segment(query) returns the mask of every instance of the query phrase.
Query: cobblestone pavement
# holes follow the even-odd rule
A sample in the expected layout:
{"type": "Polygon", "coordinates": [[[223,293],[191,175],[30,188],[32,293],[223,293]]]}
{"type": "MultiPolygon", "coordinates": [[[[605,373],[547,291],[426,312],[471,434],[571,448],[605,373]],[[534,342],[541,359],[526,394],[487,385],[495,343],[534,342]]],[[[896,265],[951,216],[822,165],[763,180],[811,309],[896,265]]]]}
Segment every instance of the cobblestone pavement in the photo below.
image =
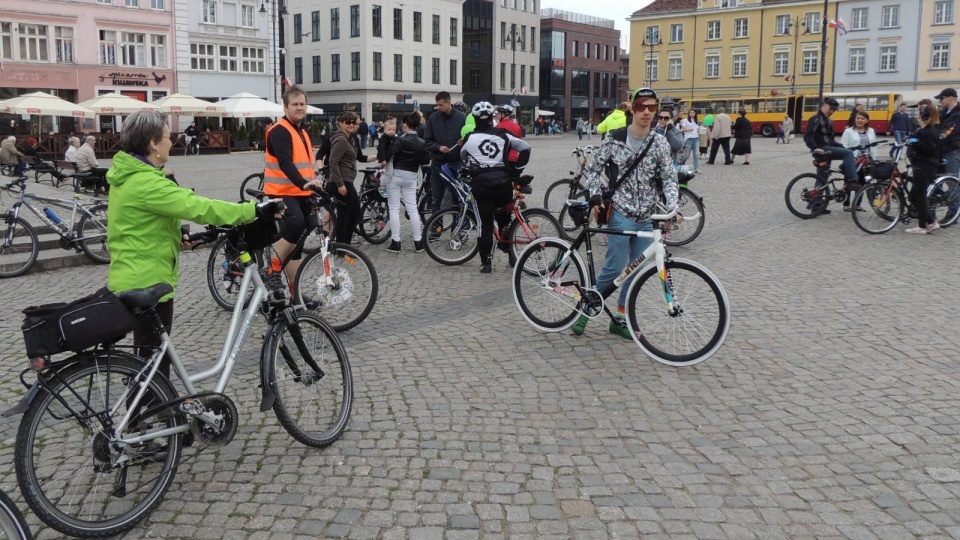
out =
{"type": "MultiPolygon", "coordinates": [[[[722,281],[732,302],[733,322],[725,346],[704,365],[678,369],[657,364],[594,321],[584,336],[539,334],[521,318],[509,290],[506,257],[498,255],[492,275],[480,275],[477,260],[460,267],[444,267],[408,248],[399,255],[386,254],[384,246],[364,246],[380,273],[380,298],[369,320],[343,336],[353,365],[356,396],[349,428],[341,440],[325,450],[305,448],[283,431],[273,414],[258,412],[257,340],[250,341],[228,392],[240,406],[241,428],[233,442],[182,467],[164,501],[129,538],[576,538],[646,537],[653,538],[960,538],[960,490],[957,371],[960,348],[956,319],[959,231],[950,229],[919,238],[898,231],[876,236],[863,234],[842,211],[803,222],[786,210],[782,191],[790,178],[811,168],[803,144],[774,145],[772,140],[755,140],[752,165],[710,166],[691,185],[706,199],[707,223],[701,238],[673,253],[705,263],[722,281]]],[[[23,364],[20,309],[30,304],[76,298],[104,284],[107,267],[84,266],[0,281],[0,344],[3,361],[0,388],[7,404],[24,392],[16,377],[23,364]]],[[[197,368],[215,360],[229,319],[211,300],[203,275],[207,251],[184,254],[174,336],[182,353],[197,368]]],[[[260,164],[261,153],[172,159],[180,180],[205,195],[235,199],[239,181],[260,164]]],[[[535,202],[551,180],[566,176],[575,137],[532,138],[535,202]]],[[[0,484],[26,511],[11,464],[17,419],[1,419],[0,430],[0,484]]],[[[56,537],[27,512],[40,538],[56,537]]]]}

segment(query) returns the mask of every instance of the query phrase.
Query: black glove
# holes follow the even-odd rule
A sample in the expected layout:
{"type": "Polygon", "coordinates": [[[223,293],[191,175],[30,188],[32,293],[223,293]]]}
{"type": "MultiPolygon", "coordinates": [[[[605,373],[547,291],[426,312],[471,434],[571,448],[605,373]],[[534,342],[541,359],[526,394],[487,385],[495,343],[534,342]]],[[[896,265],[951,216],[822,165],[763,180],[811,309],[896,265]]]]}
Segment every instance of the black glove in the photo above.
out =
{"type": "Polygon", "coordinates": [[[589,207],[598,207],[603,205],[603,196],[599,194],[595,194],[590,197],[589,202],[589,207]]]}
{"type": "Polygon", "coordinates": [[[285,207],[282,200],[276,199],[272,199],[256,204],[256,216],[259,220],[261,218],[274,219],[275,214],[283,210],[285,207]]]}

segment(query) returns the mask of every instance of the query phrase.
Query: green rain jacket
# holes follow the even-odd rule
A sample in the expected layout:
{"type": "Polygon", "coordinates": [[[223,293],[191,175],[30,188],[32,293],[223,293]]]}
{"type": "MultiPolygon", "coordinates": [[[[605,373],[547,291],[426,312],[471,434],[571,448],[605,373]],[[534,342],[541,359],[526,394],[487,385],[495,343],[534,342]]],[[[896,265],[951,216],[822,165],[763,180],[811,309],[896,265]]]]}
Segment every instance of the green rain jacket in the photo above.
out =
{"type": "MultiPolygon", "coordinates": [[[[175,290],[178,282],[181,235],[181,218],[202,224],[228,225],[251,222],[255,219],[256,201],[240,204],[213,200],[198,196],[192,190],[180,187],[161,170],[131,155],[121,151],[114,156],[112,168],[106,173],[110,188],[108,214],[108,247],[111,259],[109,270],[108,287],[115,292],[148,287],[163,282],[170,284],[175,290]]],[[[176,293],[171,293],[160,301],[172,299],[176,293]]]]}
{"type": "Polygon", "coordinates": [[[625,126],[627,122],[626,113],[620,109],[616,109],[608,115],[606,119],[601,122],[596,128],[598,133],[607,133],[625,126]]]}

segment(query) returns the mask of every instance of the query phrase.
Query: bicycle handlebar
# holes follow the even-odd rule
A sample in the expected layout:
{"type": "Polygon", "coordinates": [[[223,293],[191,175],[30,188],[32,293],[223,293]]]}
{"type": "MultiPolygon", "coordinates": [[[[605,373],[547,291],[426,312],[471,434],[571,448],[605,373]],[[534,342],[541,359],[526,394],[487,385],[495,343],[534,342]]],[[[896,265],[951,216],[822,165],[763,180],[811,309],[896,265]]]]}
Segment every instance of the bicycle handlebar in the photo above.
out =
{"type": "MultiPolygon", "coordinates": [[[[678,208],[675,206],[668,212],[664,214],[652,214],[648,219],[655,221],[666,221],[675,217],[678,212],[678,208]]],[[[590,201],[586,201],[575,199],[568,199],[565,204],[569,207],[580,207],[586,209],[591,207],[590,201]]]]}

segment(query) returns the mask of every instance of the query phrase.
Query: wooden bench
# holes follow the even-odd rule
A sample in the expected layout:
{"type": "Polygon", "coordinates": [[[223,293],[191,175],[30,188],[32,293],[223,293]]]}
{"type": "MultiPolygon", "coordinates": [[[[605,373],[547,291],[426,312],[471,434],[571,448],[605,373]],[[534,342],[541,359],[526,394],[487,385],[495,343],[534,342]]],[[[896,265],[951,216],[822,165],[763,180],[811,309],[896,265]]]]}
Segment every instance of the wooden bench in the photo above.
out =
{"type": "Polygon", "coordinates": [[[91,190],[95,190],[96,186],[95,179],[92,172],[80,172],[76,170],[76,164],[68,160],[55,160],[54,165],[59,172],[64,175],[64,179],[72,178],[75,192],[79,193],[82,189],[91,190]]]}
{"type": "Polygon", "coordinates": [[[33,172],[34,176],[35,182],[39,183],[44,180],[44,176],[48,174],[50,183],[55,187],[59,187],[62,180],[56,175],[60,173],[53,164],[44,161],[38,157],[34,156],[25,156],[21,159],[27,164],[25,174],[33,172]]]}

